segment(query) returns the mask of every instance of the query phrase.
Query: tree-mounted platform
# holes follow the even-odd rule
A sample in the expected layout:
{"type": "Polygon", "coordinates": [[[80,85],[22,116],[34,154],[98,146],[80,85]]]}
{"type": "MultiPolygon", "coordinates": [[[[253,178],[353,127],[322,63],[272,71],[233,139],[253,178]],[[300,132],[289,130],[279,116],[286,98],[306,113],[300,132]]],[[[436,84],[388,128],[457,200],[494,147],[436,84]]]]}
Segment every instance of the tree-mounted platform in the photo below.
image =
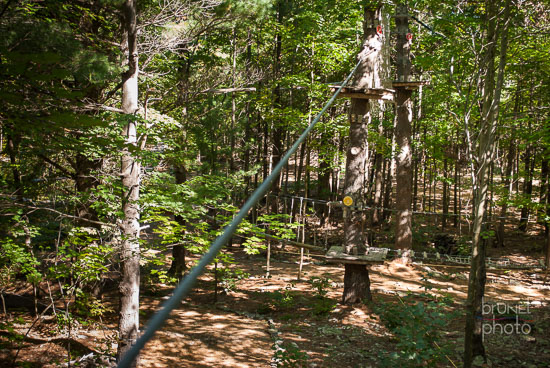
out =
{"type": "MultiPolygon", "coordinates": [[[[391,89],[383,88],[367,88],[347,87],[343,87],[338,97],[348,98],[367,99],[388,101],[393,102],[394,98],[395,90],[391,89]]],[[[334,93],[341,86],[337,85],[330,85],[331,91],[334,93]]]]}
{"type": "Polygon", "coordinates": [[[411,90],[415,90],[419,88],[421,86],[428,85],[431,83],[428,81],[393,81],[392,83],[392,87],[397,89],[401,88],[402,89],[411,90]]]}
{"type": "Polygon", "coordinates": [[[382,264],[385,262],[387,255],[387,249],[378,248],[376,249],[369,249],[368,253],[364,255],[350,255],[343,252],[343,247],[339,246],[332,246],[327,253],[325,257],[327,261],[334,263],[353,264],[367,265],[378,264],[382,264]]]}
{"type": "MultiPolygon", "coordinates": [[[[430,81],[393,81],[391,86],[395,89],[383,88],[369,88],[343,87],[338,97],[349,98],[380,100],[384,101],[393,102],[395,97],[396,89],[416,90],[421,86],[428,85],[430,81]]],[[[331,91],[333,94],[340,86],[338,85],[330,85],[331,91]]]]}

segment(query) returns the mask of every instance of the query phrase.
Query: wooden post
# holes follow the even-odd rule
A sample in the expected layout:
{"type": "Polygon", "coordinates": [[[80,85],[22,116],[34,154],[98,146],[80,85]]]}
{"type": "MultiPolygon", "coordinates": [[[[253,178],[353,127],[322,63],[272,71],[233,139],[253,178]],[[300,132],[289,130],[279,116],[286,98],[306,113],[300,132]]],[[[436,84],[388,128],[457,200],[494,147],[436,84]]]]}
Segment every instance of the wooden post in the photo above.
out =
{"type": "MultiPolygon", "coordinates": [[[[395,86],[396,92],[396,107],[397,119],[395,131],[396,144],[399,151],[396,158],[396,233],[395,242],[396,248],[404,250],[400,262],[405,263],[410,262],[409,252],[412,248],[412,213],[411,209],[412,193],[412,162],[411,139],[412,107],[411,96],[412,90],[404,86],[395,86]]],[[[406,5],[399,5],[396,10],[397,40],[397,82],[410,82],[409,78],[411,69],[410,58],[410,48],[412,37],[408,28],[408,11],[406,5]]]]}
{"type": "Polygon", "coordinates": [[[270,275],[270,266],[271,248],[271,241],[268,237],[267,242],[267,250],[266,269],[266,276],[269,277],[270,275]]]}
{"type": "Polygon", "coordinates": [[[297,280],[300,281],[301,279],[302,271],[303,267],[304,253],[304,248],[300,248],[300,254],[299,271],[297,280]]]}

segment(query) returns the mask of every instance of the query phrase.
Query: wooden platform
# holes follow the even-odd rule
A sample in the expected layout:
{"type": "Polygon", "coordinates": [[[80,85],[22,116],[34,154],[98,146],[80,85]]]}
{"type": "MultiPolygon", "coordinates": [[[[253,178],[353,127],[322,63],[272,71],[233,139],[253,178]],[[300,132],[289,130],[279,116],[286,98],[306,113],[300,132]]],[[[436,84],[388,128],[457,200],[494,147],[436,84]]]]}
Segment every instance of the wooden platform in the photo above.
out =
{"type": "Polygon", "coordinates": [[[415,90],[424,85],[429,85],[429,81],[405,81],[407,82],[399,81],[393,81],[392,83],[392,87],[395,88],[403,88],[407,90],[415,90]]]}
{"type": "MultiPolygon", "coordinates": [[[[343,87],[338,97],[350,98],[365,99],[370,99],[388,101],[394,101],[394,96],[395,90],[391,89],[383,88],[365,88],[347,87],[343,87]]],[[[330,88],[333,93],[337,91],[340,86],[338,85],[331,85],[330,88]]]]}
{"type": "Polygon", "coordinates": [[[327,261],[336,263],[353,264],[362,264],[366,265],[373,264],[381,264],[385,261],[387,254],[388,249],[376,248],[370,248],[368,254],[364,255],[348,255],[343,252],[343,247],[339,246],[332,246],[327,253],[325,257],[327,261]]]}

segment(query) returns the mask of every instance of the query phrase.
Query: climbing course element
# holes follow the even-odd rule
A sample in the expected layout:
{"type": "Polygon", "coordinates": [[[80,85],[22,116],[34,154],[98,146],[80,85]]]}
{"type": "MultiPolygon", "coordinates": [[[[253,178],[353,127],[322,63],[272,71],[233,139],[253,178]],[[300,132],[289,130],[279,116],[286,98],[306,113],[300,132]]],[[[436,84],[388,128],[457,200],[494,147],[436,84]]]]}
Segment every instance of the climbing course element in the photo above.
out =
{"type": "Polygon", "coordinates": [[[272,172],[256,190],[252,194],[229,225],[225,228],[223,232],[211,245],[208,252],[202,257],[200,261],[183,280],[179,283],[171,297],[164,303],[160,310],[153,315],[143,334],[126,354],[122,358],[117,367],[120,368],[129,368],[137,357],[145,345],[164,324],[168,318],[172,310],[179,306],[182,299],[187,295],[207,266],[211,263],[222,248],[232,237],[241,221],[245,218],[248,213],[265,195],[290,158],[304,141],[326,111],[333,103],[342,89],[347,84],[358,68],[361,62],[358,62],[342,84],[329,100],[311,123],[304,131],[298,139],[281,159],[272,172]]]}

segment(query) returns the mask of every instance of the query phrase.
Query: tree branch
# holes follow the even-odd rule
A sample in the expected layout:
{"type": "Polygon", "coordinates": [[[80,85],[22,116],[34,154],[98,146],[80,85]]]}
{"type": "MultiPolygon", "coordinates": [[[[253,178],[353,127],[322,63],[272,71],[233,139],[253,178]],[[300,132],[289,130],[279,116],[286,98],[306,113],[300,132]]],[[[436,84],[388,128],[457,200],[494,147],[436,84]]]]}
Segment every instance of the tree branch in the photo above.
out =
{"type": "Polygon", "coordinates": [[[92,224],[103,226],[114,228],[118,227],[118,225],[109,223],[105,223],[100,221],[96,221],[77,216],[67,214],[51,208],[45,207],[39,207],[31,205],[26,205],[18,203],[12,203],[13,206],[34,210],[43,210],[51,212],[57,214],[61,217],[73,219],[85,222],[92,224]]]}
{"type": "Polygon", "coordinates": [[[76,180],[76,174],[74,173],[72,173],[65,168],[63,167],[59,164],[53,161],[46,156],[42,154],[38,154],[38,158],[39,157],[59,170],[66,175],[70,177],[74,180],[76,180]]]}

